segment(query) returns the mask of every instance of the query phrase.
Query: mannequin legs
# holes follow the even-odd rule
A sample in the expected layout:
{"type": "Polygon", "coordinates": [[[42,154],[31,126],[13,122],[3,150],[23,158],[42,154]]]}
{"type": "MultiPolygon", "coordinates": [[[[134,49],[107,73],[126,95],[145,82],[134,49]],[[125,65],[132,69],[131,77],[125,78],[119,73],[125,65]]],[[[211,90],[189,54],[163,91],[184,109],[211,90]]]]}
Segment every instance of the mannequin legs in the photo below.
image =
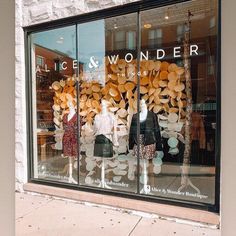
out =
{"type": "Polygon", "coordinates": [[[75,181],[72,175],[73,171],[73,157],[70,156],[69,159],[69,172],[68,170],[69,174],[68,179],[69,183],[72,183],[77,184],[77,181],[75,181]]]}
{"type": "Polygon", "coordinates": [[[148,177],[147,164],[147,160],[144,159],[143,162],[143,169],[142,173],[144,178],[143,181],[143,185],[144,185],[140,192],[142,194],[149,194],[150,196],[151,192],[150,194],[151,189],[150,191],[150,186],[146,183],[148,183],[148,177]]]}
{"type": "Polygon", "coordinates": [[[102,188],[113,189],[111,187],[106,184],[105,179],[105,167],[106,167],[104,158],[102,159],[101,172],[101,180],[99,185],[98,186],[98,187],[102,188]]]}

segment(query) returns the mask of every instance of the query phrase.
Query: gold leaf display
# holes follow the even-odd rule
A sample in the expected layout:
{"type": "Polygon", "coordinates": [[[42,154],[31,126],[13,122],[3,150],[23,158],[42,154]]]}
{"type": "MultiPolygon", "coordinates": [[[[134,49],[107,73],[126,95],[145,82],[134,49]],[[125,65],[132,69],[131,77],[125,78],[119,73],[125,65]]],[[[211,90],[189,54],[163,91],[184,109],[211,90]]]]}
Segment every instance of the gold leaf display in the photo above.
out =
{"type": "Polygon", "coordinates": [[[53,104],[52,108],[54,111],[55,125],[60,126],[64,114],[68,112],[68,101],[72,101],[76,107],[77,92],[79,92],[79,114],[83,122],[93,123],[94,116],[101,111],[101,102],[103,99],[109,102],[109,110],[116,115],[122,125],[128,126],[129,122],[128,119],[132,118],[133,113],[137,112],[138,86],[140,90],[141,98],[145,100],[149,110],[157,114],[178,114],[179,120],[184,119],[186,114],[186,100],[184,68],[178,66],[174,63],[170,63],[163,61],[144,60],[140,62],[140,85],[137,84],[137,60],[128,63],[123,59],[119,59],[116,64],[109,65],[109,60],[105,57],[106,65],[106,69],[104,77],[105,85],[101,85],[101,81],[86,81],[81,73],[80,80],[80,84],[77,91],[76,84],[76,78],[72,77],[66,78],[59,81],[54,81],[50,88],[54,90],[53,104]]]}

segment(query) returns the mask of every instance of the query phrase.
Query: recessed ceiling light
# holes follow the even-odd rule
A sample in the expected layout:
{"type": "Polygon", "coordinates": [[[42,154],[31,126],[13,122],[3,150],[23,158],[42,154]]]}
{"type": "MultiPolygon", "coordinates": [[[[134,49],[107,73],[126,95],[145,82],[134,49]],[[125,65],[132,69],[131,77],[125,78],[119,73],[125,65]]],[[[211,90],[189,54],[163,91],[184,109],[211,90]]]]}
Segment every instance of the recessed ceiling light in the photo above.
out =
{"type": "Polygon", "coordinates": [[[165,18],[167,21],[169,18],[169,9],[167,9],[165,13],[164,19],[165,18]]]}
{"type": "Polygon", "coordinates": [[[145,25],[144,23],[144,28],[148,29],[152,27],[152,25],[148,23],[146,23],[145,25]]]}
{"type": "Polygon", "coordinates": [[[114,24],[114,29],[117,29],[118,28],[117,24],[114,24]]]}

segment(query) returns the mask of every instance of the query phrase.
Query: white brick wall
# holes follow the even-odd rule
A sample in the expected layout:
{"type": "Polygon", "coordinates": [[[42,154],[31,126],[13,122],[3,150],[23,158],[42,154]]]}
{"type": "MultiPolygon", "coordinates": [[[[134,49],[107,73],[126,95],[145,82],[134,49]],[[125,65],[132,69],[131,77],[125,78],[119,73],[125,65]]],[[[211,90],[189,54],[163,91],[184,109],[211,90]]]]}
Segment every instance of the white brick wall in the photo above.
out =
{"type": "Polygon", "coordinates": [[[25,64],[24,57],[24,35],[22,27],[23,23],[23,5],[22,0],[16,0],[15,3],[15,23],[16,27],[15,32],[15,70],[16,74],[15,85],[15,163],[16,189],[22,192],[22,186],[27,180],[27,154],[26,149],[27,151],[26,136],[26,118],[25,120],[26,115],[25,102],[26,104],[25,95],[25,73],[24,62],[25,64]]]}
{"type": "Polygon", "coordinates": [[[15,35],[16,47],[15,49],[16,53],[15,60],[16,64],[15,97],[15,147],[15,157],[16,169],[15,173],[16,177],[16,190],[23,191],[23,184],[27,182],[27,151],[26,116],[25,82],[25,71],[24,48],[24,35],[22,27],[67,17],[85,13],[118,5],[126,4],[126,3],[138,1],[139,0],[15,0],[15,22],[16,26],[15,35]]]}

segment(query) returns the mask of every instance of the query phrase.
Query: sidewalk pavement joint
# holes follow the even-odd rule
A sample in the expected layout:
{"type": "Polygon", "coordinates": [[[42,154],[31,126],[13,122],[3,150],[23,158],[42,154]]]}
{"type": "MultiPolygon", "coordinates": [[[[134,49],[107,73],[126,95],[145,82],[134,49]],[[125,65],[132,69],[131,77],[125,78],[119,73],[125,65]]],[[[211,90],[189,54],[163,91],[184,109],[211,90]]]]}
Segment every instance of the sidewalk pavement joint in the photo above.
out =
{"type": "Polygon", "coordinates": [[[133,228],[128,235],[128,236],[132,236],[131,235],[139,223],[142,219],[142,218],[141,216],[133,228]]]}
{"type": "Polygon", "coordinates": [[[128,213],[126,214],[147,218],[161,220],[165,220],[171,222],[193,226],[204,228],[216,229],[220,229],[218,225],[213,225],[199,222],[195,222],[190,220],[179,219],[177,218],[159,215],[151,213],[133,210],[127,209],[118,208],[111,206],[103,204],[100,204],[89,202],[80,201],[66,198],[49,195],[32,192],[27,191],[23,193],[26,194],[37,196],[52,198],[54,200],[69,202],[86,206],[99,208],[112,210],[115,211],[122,213],[128,213]]]}

